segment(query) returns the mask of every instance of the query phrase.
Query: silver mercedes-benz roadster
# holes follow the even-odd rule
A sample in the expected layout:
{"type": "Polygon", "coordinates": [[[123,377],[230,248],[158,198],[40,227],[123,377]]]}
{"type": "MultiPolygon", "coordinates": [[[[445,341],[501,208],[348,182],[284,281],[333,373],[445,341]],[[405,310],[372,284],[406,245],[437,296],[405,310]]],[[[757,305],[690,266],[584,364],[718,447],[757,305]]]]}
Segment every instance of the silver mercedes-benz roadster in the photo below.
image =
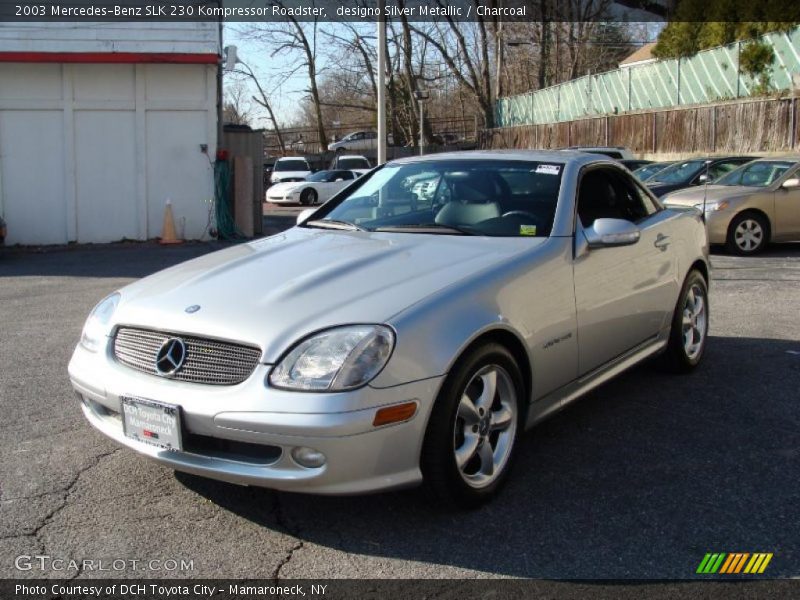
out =
{"type": "Polygon", "coordinates": [[[474,506],[490,498],[506,479],[522,432],[620,372],[653,355],[673,371],[689,371],[699,363],[705,351],[709,319],[707,238],[700,212],[691,207],[666,209],[630,173],[609,158],[575,152],[481,151],[396,160],[368,173],[285,232],[198,258],[135,282],[102,300],[89,316],[68,370],[88,422],[116,441],[171,468],[234,483],[325,494],[363,493],[424,483],[440,498],[460,506],[474,506]]]}

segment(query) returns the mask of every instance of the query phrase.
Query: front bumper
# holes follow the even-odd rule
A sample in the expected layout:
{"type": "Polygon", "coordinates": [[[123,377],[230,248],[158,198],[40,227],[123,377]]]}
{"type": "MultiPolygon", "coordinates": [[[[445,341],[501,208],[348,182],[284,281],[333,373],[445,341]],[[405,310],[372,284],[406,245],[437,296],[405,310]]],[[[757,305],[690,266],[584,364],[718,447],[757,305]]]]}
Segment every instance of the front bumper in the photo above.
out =
{"type": "Polygon", "coordinates": [[[419,455],[430,410],[443,378],[439,377],[383,389],[368,387],[348,392],[327,394],[291,392],[269,388],[264,382],[270,367],[261,363],[245,382],[232,386],[212,386],[169,380],[139,372],[119,364],[107,353],[92,353],[78,345],[69,364],[69,375],[87,420],[105,435],[145,456],[173,469],[238,484],[261,486],[281,490],[328,494],[353,494],[411,486],[420,482],[419,455]],[[186,444],[183,451],[164,450],[126,437],[122,431],[120,396],[134,396],[181,406],[184,440],[194,440],[193,445],[186,444]],[[377,408],[409,401],[417,402],[416,414],[408,421],[380,427],[372,425],[377,408]],[[297,464],[290,453],[294,447],[311,447],[327,456],[325,464],[317,468],[307,468],[297,464]],[[244,456],[218,451],[215,444],[199,444],[198,439],[264,449],[263,456],[244,456]]]}

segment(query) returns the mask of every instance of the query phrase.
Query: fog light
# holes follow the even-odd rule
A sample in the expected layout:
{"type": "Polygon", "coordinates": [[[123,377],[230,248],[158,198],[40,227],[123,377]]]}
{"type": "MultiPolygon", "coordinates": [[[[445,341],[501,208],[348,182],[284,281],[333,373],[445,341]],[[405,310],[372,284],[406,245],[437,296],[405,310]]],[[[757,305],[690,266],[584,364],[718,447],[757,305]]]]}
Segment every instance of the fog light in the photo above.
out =
{"type": "Polygon", "coordinates": [[[296,447],[292,449],[291,454],[294,460],[300,465],[307,468],[317,468],[322,466],[326,463],[326,458],[324,454],[311,448],[305,447],[296,447]]]}

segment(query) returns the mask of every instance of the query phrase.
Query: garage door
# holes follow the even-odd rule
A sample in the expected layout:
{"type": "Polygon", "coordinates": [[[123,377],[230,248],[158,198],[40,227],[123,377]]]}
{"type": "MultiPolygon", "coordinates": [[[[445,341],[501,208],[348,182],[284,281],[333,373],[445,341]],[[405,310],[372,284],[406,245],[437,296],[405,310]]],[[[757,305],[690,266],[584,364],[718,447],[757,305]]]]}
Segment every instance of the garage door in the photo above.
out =
{"type": "Polygon", "coordinates": [[[109,242],[127,239],[145,240],[159,236],[165,201],[170,198],[183,233],[189,239],[203,238],[206,233],[209,200],[213,192],[213,175],[208,156],[200,152],[200,144],[207,144],[212,157],[216,142],[216,90],[215,67],[207,65],[136,64],[38,64],[0,63],[0,212],[8,223],[7,244],[61,244],[69,242],[109,242]]]}

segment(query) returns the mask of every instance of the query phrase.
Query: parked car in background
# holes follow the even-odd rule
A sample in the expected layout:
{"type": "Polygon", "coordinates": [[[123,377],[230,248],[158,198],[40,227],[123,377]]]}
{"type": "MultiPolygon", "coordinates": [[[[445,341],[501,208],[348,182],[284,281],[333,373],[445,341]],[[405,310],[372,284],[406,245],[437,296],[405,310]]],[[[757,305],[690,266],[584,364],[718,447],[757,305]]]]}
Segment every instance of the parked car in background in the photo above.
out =
{"type": "Polygon", "coordinates": [[[454,153],[399,159],[362,176],[330,202],[299,217],[299,225],[276,236],[230,247],[134,282],[103,300],[90,314],[69,365],[69,376],[88,422],[115,441],[169,468],[236,483],[302,492],[354,494],[424,483],[447,504],[474,506],[489,500],[507,480],[521,433],[628,368],[655,355],[675,371],[690,371],[704,358],[709,319],[706,231],[697,210],[666,210],[624,167],[580,153],[519,151],[454,153]],[[433,174],[440,182],[430,201],[421,205],[407,190],[420,173],[433,174]]]}
{"type": "Polygon", "coordinates": [[[306,159],[301,157],[284,157],[276,160],[274,164],[270,179],[272,185],[283,182],[292,182],[303,181],[306,177],[312,173],[312,168],[306,159]]]}
{"type": "Polygon", "coordinates": [[[288,203],[308,205],[313,205],[325,202],[359,176],[351,170],[328,170],[326,171],[319,171],[310,175],[300,182],[286,182],[277,184],[269,188],[266,193],[266,201],[273,203],[288,203]]]}
{"type": "Polygon", "coordinates": [[[634,158],[633,153],[628,149],[622,146],[616,147],[593,147],[571,146],[565,149],[594,154],[602,155],[619,160],[633,160],[634,158]]]}
{"type": "Polygon", "coordinates": [[[373,131],[358,131],[349,134],[340,140],[332,143],[328,145],[328,151],[341,152],[347,150],[356,150],[360,151],[367,150],[372,150],[377,148],[377,133],[373,131]]]}
{"type": "Polygon", "coordinates": [[[685,188],[711,182],[725,174],[748,162],[757,157],[743,156],[729,156],[727,157],[714,157],[694,158],[682,161],[678,161],[660,171],[646,182],[647,186],[656,196],[660,198],[671,192],[685,188]]]}
{"type": "Polygon", "coordinates": [[[641,181],[645,182],[662,170],[671,165],[674,164],[674,161],[663,161],[659,162],[653,162],[633,170],[633,174],[641,181]]]}
{"type": "Polygon", "coordinates": [[[648,165],[653,163],[653,161],[641,159],[623,159],[619,161],[622,164],[632,172],[638,168],[648,165]]]}
{"type": "Polygon", "coordinates": [[[776,242],[800,240],[800,155],[787,158],[756,160],[728,173],[707,187],[681,190],[668,195],[663,199],[667,205],[694,206],[702,211],[704,207],[710,243],[715,244],[725,244],[731,252],[741,255],[751,255],[761,251],[771,240],[776,242]]]}
{"type": "Polygon", "coordinates": [[[332,162],[331,169],[338,170],[349,170],[359,175],[365,174],[372,168],[369,161],[366,157],[359,155],[337,155],[332,162]]]}
{"type": "Polygon", "coordinates": [[[453,133],[439,133],[433,135],[431,140],[434,144],[443,145],[456,145],[461,139],[459,136],[453,133]]]}

